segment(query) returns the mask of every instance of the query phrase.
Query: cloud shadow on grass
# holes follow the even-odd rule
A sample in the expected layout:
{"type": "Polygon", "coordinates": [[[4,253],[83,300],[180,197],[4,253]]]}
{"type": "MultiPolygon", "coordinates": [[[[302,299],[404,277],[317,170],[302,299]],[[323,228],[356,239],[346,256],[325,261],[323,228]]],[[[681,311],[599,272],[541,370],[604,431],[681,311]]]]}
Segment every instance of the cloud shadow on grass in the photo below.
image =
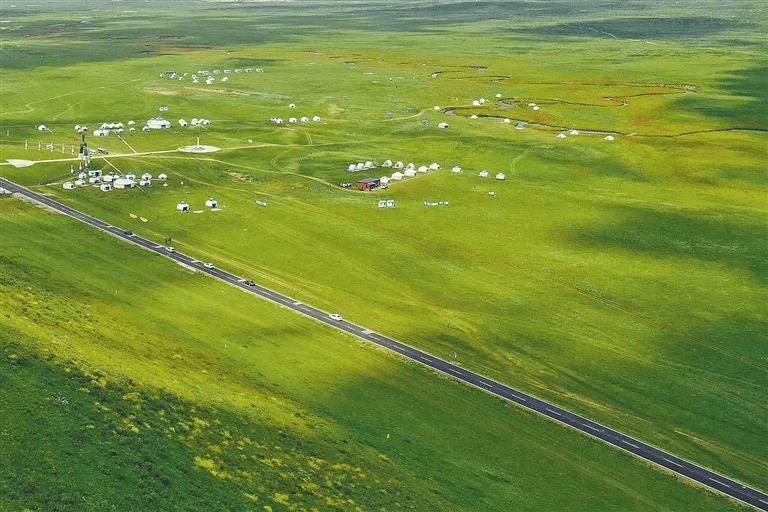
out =
{"type": "Polygon", "coordinates": [[[622,213],[629,213],[630,219],[620,224],[599,228],[587,228],[571,233],[571,238],[582,246],[591,247],[619,248],[632,252],[654,255],[659,258],[693,258],[709,262],[724,264],[750,272],[761,283],[768,283],[768,229],[764,226],[736,224],[731,222],[711,220],[702,216],[694,217],[673,213],[626,207],[622,213]]]}

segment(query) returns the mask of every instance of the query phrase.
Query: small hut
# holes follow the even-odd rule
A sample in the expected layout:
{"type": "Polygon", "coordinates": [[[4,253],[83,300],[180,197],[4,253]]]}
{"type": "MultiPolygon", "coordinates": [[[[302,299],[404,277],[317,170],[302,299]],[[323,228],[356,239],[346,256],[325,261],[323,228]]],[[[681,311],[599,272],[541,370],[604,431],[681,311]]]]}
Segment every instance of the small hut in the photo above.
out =
{"type": "Polygon", "coordinates": [[[209,198],[209,199],[205,201],[205,205],[210,208],[218,208],[218,202],[213,198],[209,198]]]}

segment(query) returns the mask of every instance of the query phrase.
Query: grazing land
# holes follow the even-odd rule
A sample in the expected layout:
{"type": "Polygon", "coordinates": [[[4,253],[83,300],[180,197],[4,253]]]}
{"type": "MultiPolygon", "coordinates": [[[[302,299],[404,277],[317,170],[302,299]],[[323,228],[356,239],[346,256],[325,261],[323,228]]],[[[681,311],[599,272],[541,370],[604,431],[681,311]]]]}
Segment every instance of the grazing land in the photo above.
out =
{"type": "MultiPolygon", "coordinates": [[[[41,8],[25,1],[1,8],[3,65],[0,104],[0,175],[158,243],[170,237],[176,249],[492,377],[762,490],[768,489],[768,411],[766,161],[768,146],[764,12],[758,2],[741,2],[725,17],[717,3],[701,2],[697,11],[640,2],[618,3],[610,13],[598,2],[401,3],[302,4],[303,10],[277,3],[191,2],[183,12],[174,3],[94,2],[92,11],[62,0],[41,8]],[[145,188],[104,192],[92,186],[63,190],[79,168],[77,125],[90,127],[91,169],[168,177],[145,188]],[[370,192],[337,186],[363,178],[392,175],[384,160],[442,167],[370,192]],[[125,135],[92,136],[99,124],[125,122],[125,135]],[[173,128],[141,132],[147,119],[162,114],[173,128]],[[221,150],[205,154],[178,152],[198,140],[221,150]],[[348,165],[368,161],[378,167],[351,174],[348,165]],[[211,125],[178,126],[195,118],[212,120],[211,125]],[[376,208],[379,199],[395,199],[396,208],[376,208]],[[215,83],[191,79],[209,69],[215,83]],[[198,214],[176,211],[182,199],[198,214]],[[216,212],[203,205],[212,196],[220,203],[216,212]]],[[[543,419],[435,374],[67,219],[5,196],[0,200],[1,374],[3,394],[0,453],[0,509],[91,509],[454,510],[729,510],[741,506],[543,419]]]]}

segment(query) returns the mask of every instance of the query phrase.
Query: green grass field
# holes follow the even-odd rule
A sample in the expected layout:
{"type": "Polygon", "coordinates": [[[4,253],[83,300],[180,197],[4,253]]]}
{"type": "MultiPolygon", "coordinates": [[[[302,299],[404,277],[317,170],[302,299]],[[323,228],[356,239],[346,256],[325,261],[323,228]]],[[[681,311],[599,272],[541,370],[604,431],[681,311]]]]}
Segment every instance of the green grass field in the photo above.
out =
{"type": "MultiPolygon", "coordinates": [[[[766,170],[765,19],[756,3],[743,2],[725,19],[714,2],[702,4],[695,15],[677,7],[618,6],[610,18],[594,2],[535,11],[514,3],[407,8],[403,5],[309,6],[315,15],[296,16],[278,4],[259,10],[198,4],[185,13],[159,5],[156,12],[103,9],[85,15],[58,2],[44,15],[5,6],[0,134],[1,158],[36,161],[28,168],[2,164],[0,175],[157,242],[171,236],[177,249],[533,394],[764,490],[768,487],[766,305],[766,170]],[[172,130],[87,139],[111,154],[93,158],[96,169],[169,175],[167,185],[105,194],[93,187],[67,191],[76,126],[135,120],[139,127],[166,105],[172,130]],[[388,168],[349,174],[348,164],[389,159],[444,167],[372,193],[343,190],[335,184],[392,173],[388,168]],[[160,78],[160,72],[264,67],[264,73],[240,73],[214,85],[160,78]],[[222,151],[200,155],[175,152],[198,138],[222,151]],[[277,126],[268,119],[316,115],[323,121],[277,126]],[[212,119],[214,124],[190,130],[175,124],[194,117],[212,119]],[[182,199],[202,214],[179,214],[174,207],[182,199]],[[480,169],[507,174],[504,182],[477,176],[480,169]],[[395,209],[376,209],[377,199],[396,199],[395,209]],[[202,202],[216,197],[222,211],[208,212],[202,202]],[[449,207],[426,208],[423,201],[449,201],[449,207]]],[[[20,392],[5,399],[4,432],[15,431],[19,446],[2,453],[7,508],[150,507],[299,510],[309,509],[526,510],[725,509],[738,506],[553,424],[131,247],[76,223],[3,198],[1,216],[3,380],[20,392]],[[64,456],[83,463],[82,469],[52,470],[64,456]],[[62,456],[71,439],[88,440],[82,448],[62,456]],[[63,429],[30,456],[30,447],[52,436],[57,421],[63,429]],[[127,480],[144,491],[128,496],[120,483],[127,480]]]]}

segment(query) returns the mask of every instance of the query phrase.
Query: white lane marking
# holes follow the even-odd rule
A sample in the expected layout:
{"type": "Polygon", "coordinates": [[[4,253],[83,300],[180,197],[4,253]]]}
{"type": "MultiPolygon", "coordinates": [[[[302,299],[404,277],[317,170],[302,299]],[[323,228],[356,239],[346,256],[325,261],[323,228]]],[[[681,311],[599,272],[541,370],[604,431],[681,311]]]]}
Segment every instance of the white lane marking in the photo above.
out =
{"type": "Polygon", "coordinates": [[[557,411],[547,408],[546,409],[547,411],[551,413],[555,414],[559,416],[561,416],[561,413],[557,411]]]}
{"type": "Polygon", "coordinates": [[[585,423],[584,422],[584,426],[593,430],[597,432],[599,432],[601,431],[597,428],[589,424],[585,423]]]}
{"type": "Polygon", "coordinates": [[[768,505],[768,502],[764,501],[766,500],[760,499],[759,500],[759,501],[767,505],[768,505]]]}
{"type": "Polygon", "coordinates": [[[449,371],[454,374],[460,376],[461,374],[460,372],[456,370],[451,367],[447,367],[446,370],[449,371]]]}
{"type": "Polygon", "coordinates": [[[630,446],[632,446],[637,449],[640,449],[640,447],[623,439],[621,439],[622,442],[630,446]]]}
{"type": "Polygon", "coordinates": [[[682,468],[683,466],[676,462],[668,459],[666,458],[664,458],[662,459],[669,463],[677,466],[682,468]]]}
{"type": "Polygon", "coordinates": [[[367,335],[373,334],[373,331],[372,331],[368,329],[365,329],[361,332],[364,334],[369,334],[367,335]]]}
{"type": "Polygon", "coordinates": [[[727,483],[711,477],[709,477],[710,480],[714,482],[718,483],[727,487],[729,487],[731,486],[727,483]]]}

